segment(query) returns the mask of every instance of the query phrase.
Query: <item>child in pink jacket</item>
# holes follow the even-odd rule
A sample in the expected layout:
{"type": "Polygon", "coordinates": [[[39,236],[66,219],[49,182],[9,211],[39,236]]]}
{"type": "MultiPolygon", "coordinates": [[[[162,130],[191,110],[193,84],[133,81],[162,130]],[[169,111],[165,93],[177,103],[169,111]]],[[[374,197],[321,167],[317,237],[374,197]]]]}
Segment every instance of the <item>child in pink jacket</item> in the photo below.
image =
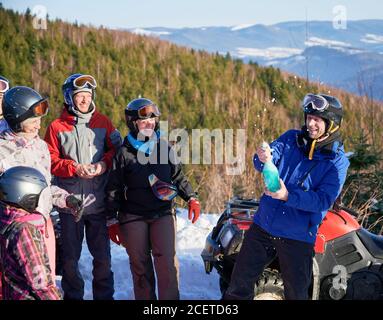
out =
{"type": "Polygon", "coordinates": [[[37,211],[38,201],[44,189],[48,187],[45,178],[38,170],[29,167],[17,166],[8,170],[0,176],[0,269],[2,273],[2,299],[7,300],[58,300],[62,298],[61,294],[55,283],[54,274],[50,267],[47,243],[47,220],[45,216],[37,211]]]}

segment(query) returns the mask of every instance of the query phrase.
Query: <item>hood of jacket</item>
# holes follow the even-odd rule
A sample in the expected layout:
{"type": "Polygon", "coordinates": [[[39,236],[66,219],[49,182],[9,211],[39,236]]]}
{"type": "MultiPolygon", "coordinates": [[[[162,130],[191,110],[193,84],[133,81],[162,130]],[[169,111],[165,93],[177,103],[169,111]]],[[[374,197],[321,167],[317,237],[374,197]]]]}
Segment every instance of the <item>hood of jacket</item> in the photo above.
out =
{"type": "Polygon", "coordinates": [[[46,221],[43,215],[37,212],[31,213],[21,208],[17,208],[9,205],[3,202],[0,202],[0,233],[3,233],[12,223],[17,222],[28,222],[38,227],[43,227],[46,221]]]}

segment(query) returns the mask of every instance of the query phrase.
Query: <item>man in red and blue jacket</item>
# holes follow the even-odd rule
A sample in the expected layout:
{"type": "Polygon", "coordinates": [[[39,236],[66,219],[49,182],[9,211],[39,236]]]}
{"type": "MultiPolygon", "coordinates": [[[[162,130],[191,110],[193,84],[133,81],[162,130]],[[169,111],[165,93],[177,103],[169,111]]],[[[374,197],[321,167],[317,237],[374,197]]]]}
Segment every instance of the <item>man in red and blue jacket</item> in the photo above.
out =
{"type": "Polygon", "coordinates": [[[305,126],[300,130],[289,130],[271,144],[272,154],[270,148],[258,148],[254,160],[254,167],[262,173],[264,163],[272,160],[278,169],[281,187],[278,191],[272,192],[266,189],[264,194],[261,198],[258,212],[254,217],[254,222],[247,232],[233,271],[230,285],[225,295],[225,299],[252,299],[254,295],[254,286],[266,266],[277,256],[281,270],[284,286],[285,299],[307,299],[312,275],[312,267],[313,249],[318,228],[326,213],[339,195],[345,181],[349,162],[345,155],[339,132],[343,113],[343,109],[339,100],[334,97],[322,94],[318,95],[307,94],[303,102],[303,106],[305,117],[305,126]]]}
{"type": "Polygon", "coordinates": [[[107,117],[97,112],[94,101],[96,82],[92,76],[79,74],[74,74],[67,78],[63,85],[64,107],[61,116],[49,125],[45,138],[51,155],[52,165],[51,170],[56,179],[55,183],[60,187],[82,198],[85,206],[82,217],[75,217],[64,209],[60,209],[63,271],[62,286],[64,293],[64,299],[78,300],[83,299],[84,291],[84,282],[78,268],[85,228],[88,248],[94,259],[93,266],[93,298],[97,300],[107,300],[113,298],[114,288],[111,267],[110,244],[106,225],[105,200],[105,186],[107,179],[107,172],[111,165],[114,154],[121,144],[121,136],[107,117]]]}

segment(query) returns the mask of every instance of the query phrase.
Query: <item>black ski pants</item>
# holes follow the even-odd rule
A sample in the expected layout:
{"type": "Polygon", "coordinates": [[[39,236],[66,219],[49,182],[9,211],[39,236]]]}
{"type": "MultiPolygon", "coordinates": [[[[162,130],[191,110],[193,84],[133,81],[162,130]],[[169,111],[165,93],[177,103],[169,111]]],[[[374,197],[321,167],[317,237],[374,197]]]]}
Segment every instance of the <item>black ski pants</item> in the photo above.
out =
{"type": "Polygon", "coordinates": [[[309,288],[311,283],[312,275],[313,253],[314,255],[313,244],[290,239],[275,237],[271,235],[257,225],[253,223],[246,233],[242,246],[232,273],[230,285],[223,298],[230,300],[241,299],[245,300],[254,298],[256,282],[262,274],[264,269],[277,257],[279,261],[280,269],[284,285],[284,295],[286,300],[307,300],[309,297],[309,288]]]}

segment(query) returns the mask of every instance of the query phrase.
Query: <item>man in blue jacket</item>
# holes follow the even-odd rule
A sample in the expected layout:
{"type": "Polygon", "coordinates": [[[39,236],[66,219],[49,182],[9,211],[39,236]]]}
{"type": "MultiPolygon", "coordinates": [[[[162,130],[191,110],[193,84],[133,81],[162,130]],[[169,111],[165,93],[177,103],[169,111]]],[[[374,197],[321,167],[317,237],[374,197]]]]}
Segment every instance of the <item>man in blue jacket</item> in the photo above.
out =
{"type": "Polygon", "coordinates": [[[270,148],[264,149],[258,147],[254,160],[254,165],[257,170],[262,172],[264,163],[272,159],[279,171],[281,188],[276,192],[271,192],[266,189],[260,200],[259,210],[254,218],[254,222],[247,232],[233,271],[230,285],[224,297],[226,299],[254,299],[254,285],[266,267],[277,255],[283,279],[285,299],[308,299],[308,290],[311,282],[313,250],[318,228],[326,213],[339,195],[345,181],[349,162],[345,155],[339,131],[343,114],[343,107],[337,98],[322,94],[306,94],[302,105],[305,117],[305,124],[301,130],[290,130],[286,132],[271,144],[272,154],[270,148]]]}

